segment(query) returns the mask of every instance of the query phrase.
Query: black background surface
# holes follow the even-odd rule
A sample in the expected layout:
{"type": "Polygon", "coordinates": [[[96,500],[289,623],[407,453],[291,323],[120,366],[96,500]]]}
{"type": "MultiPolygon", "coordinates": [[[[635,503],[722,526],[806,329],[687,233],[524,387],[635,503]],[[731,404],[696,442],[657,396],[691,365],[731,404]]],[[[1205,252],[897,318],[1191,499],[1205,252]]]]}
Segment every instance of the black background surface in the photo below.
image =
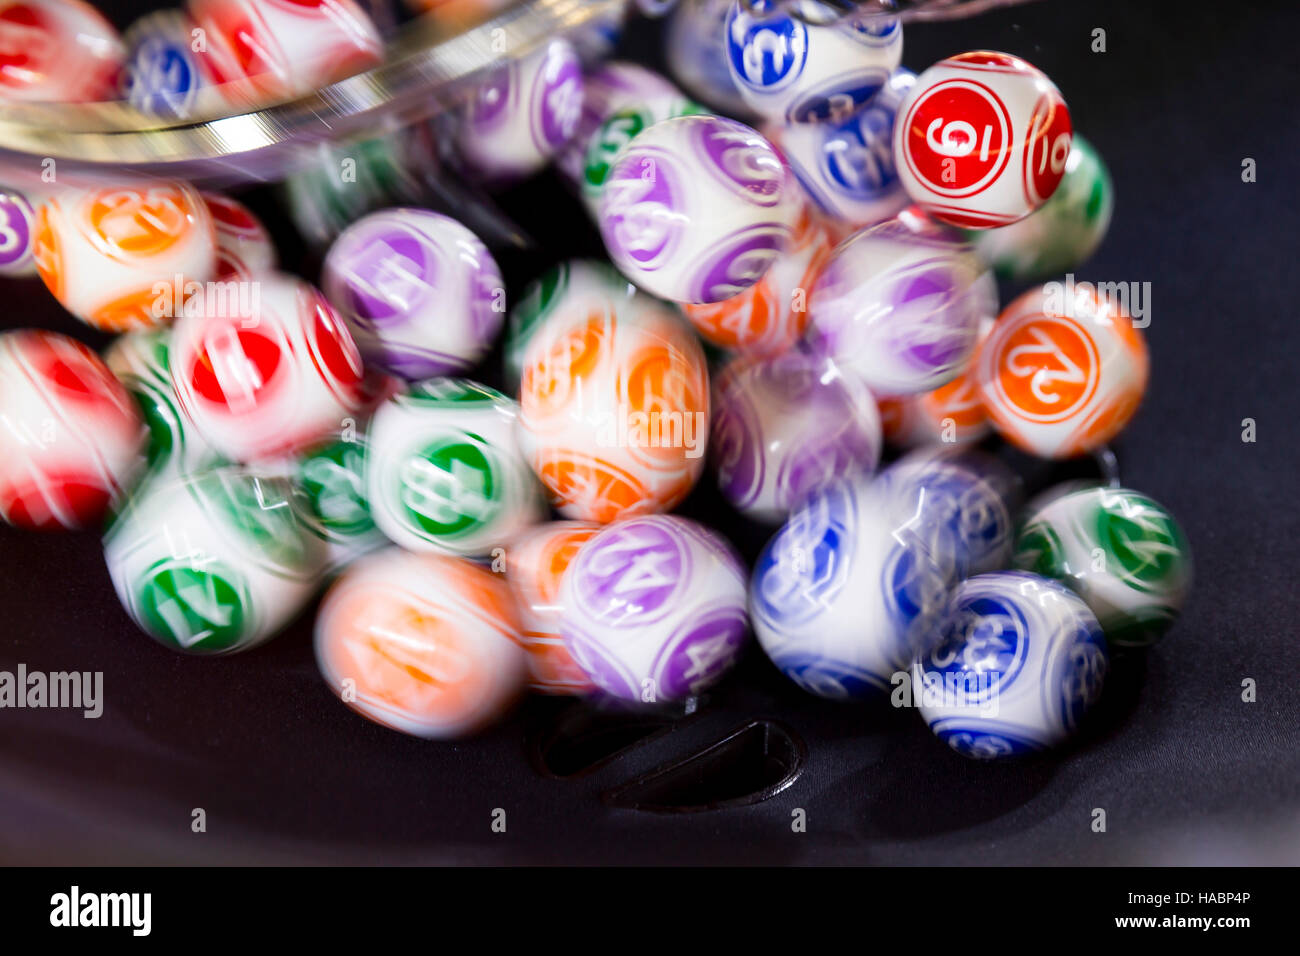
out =
{"type": "MultiPolygon", "coordinates": [[[[772,862],[847,863],[1300,862],[1300,669],[1297,476],[1300,404],[1295,217],[1300,132],[1295,104],[1300,11],[1283,4],[1258,9],[1105,1],[1037,3],[956,23],[912,26],[906,36],[904,63],[915,70],[964,49],[993,48],[1021,55],[1052,75],[1070,105],[1075,126],[1097,146],[1115,179],[1116,209],[1108,240],[1077,277],[1101,281],[1150,281],[1152,381],[1144,407],[1116,445],[1124,482],[1163,501],[1180,518],[1193,546],[1198,580],[1183,621],[1149,654],[1117,660],[1104,700],[1078,740],[1054,755],[1010,765],[977,765],[947,750],[909,710],[828,704],[803,695],[753,650],[694,719],[578,779],[546,778],[530,762],[526,739],[549,723],[555,704],[533,700],[508,722],[464,743],[428,743],[381,729],[346,710],[321,682],[311,654],[311,614],[262,649],[225,659],[187,659],[139,634],[116,602],[95,535],[34,535],[0,527],[0,669],[104,671],[106,709],[99,721],[56,710],[0,710],[0,860],[11,862],[772,862]],[[667,760],[679,757],[753,718],[777,718],[807,742],[808,765],[792,786],[762,804],[703,813],[664,815],[607,807],[599,793],[667,760]],[[1241,182],[1242,158],[1258,160],[1258,183],[1241,182]],[[207,833],[190,832],[191,809],[207,812],[207,833]],[[1095,27],[1107,30],[1107,53],[1089,51],[1095,27]],[[1257,421],[1258,442],[1242,443],[1242,419],[1257,421]],[[1245,677],[1258,682],[1258,702],[1240,700],[1245,677]],[[1091,830],[1093,808],[1107,810],[1107,833],[1091,830]],[[496,807],[508,814],[505,834],[490,829],[496,807]],[[806,811],[807,833],[791,832],[795,809],[806,811]]],[[[600,253],[599,240],[556,179],[544,176],[504,197],[503,204],[546,251],[501,256],[512,294],[561,256],[600,253]]],[[[106,341],[64,314],[38,282],[0,280],[0,325],[50,327],[101,345],[106,341]]],[[[685,510],[719,525],[751,560],[769,533],[729,512],[706,481],[685,510]]],[[[249,197],[305,276],[317,274],[266,194],[249,197]]],[[[643,54],[654,49],[658,26],[634,20],[625,45],[643,54]]],[[[105,13],[123,29],[144,5],[105,4],[105,13]]]]}

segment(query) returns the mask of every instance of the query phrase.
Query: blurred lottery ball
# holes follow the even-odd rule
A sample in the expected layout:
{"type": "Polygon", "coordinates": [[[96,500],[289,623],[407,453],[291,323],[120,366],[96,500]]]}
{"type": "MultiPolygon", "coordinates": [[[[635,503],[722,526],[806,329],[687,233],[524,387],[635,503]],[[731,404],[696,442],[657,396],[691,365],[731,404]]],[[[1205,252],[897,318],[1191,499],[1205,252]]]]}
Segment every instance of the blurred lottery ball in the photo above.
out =
{"type": "Polygon", "coordinates": [[[653,295],[680,302],[697,303],[722,301],[755,284],[789,246],[802,199],[794,177],[773,147],[757,132],[735,121],[713,116],[683,116],[656,123],[637,136],[615,159],[600,197],[598,220],[610,258],[628,278],[653,295]]]}
{"type": "Polygon", "coordinates": [[[201,435],[183,411],[175,390],[170,368],[171,331],[165,327],[128,333],[117,337],[104,353],[105,364],[134,397],[149,433],[147,448],[148,469],[151,474],[162,472],[178,475],[188,474],[223,463],[221,457],[201,435]]]}
{"type": "Polygon", "coordinates": [[[319,542],[302,527],[292,506],[289,482],[233,466],[185,476],[156,476],[145,482],[111,521],[104,537],[105,559],[121,604],[140,628],[164,646],[187,653],[214,655],[246,650],[271,638],[305,606],[315,589],[323,557],[319,542]]]}
{"type": "Polygon", "coordinates": [[[505,583],[496,575],[464,559],[432,554],[418,554],[391,548],[365,558],[348,569],[331,588],[322,603],[315,626],[315,654],[323,678],[332,691],[360,715],[393,730],[430,739],[446,739],[469,734],[500,718],[523,690],[527,670],[514,603],[505,583]]]}
{"type": "Polygon", "coordinates": [[[602,314],[636,307],[637,301],[645,299],[617,270],[605,263],[592,260],[573,260],[556,265],[526,287],[520,299],[510,312],[504,349],[506,376],[511,385],[517,388],[522,376],[525,351],[534,334],[554,316],[586,315],[593,311],[602,314]]]}
{"type": "Polygon", "coordinates": [[[565,40],[556,39],[494,71],[479,87],[467,109],[457,139],[457,148],[467,173],[476,180],[491,183],[507,183],[527,177],[543,168],[577,132],[583,103],[584,83],[580,61],[574,48],[565,40]]]}
{"type": "Polygon", "coordinates": [[[278,273],[264,273],[249,283],[236,283],[233,294],[192,299],[172,331],[171,376],[181,406],[206,441],[223,456],[234,461],[249,461],[291,454],[339,428],[345,418],[354,417],[366,398],[361,357],[348,330],[319,292],[300,279],[278,273]]]}
{"type": "Polygon", "coordinates": [[[348,323],[367,361],[412,381],[467,371],[487,352],[500,329],[506,312],[504,282],[494,257],[471,231],[446,215],[416,209],[390,209],[368,215],[345,230],[330,249],[324,265],[323,288],[348,323]]]}
{"type": "Polygon", "coordinates": [[[901,23],[890,17],[843,16],[843,12],[817,0],[797,0],[783,5],[776,0],[734,1],[727,18],[725,56],[735,84],[750,108],[770,120],[797,123],[844,119],[868,103],[884,86],[901,59],[903,39],[901,23]]]}
{"type": "Polygon", "coordinates": [[[566,180],[580,188],[583,178],[588,145],[594,133],[615,113],[630,107],[636,107],[648,101],[685,99],[684,94],[670,81],[658,73],[636,63],[624,61],[609,61],[592,67],[584,72],[582,105],[572,138],[559,150],[555,160],[557,169],[566,180]]]}
{"type": "Polygon", "coordinates": [[[391,542],[374,523],[366,483],[366,466],[369,455],[369,439],[353,420],[336,433],[303,451],[295,458],[292,469],[292,479],[295,493],[294,502],[304,527],[323,542],[325,551],[324,574],[334,575],[364,555],[386,548],[391,542]]]}
{"type": "MultiPolygon", "coordinates": [[[[981,440],[991,433],[992,428],[981,401],[976,364],[973,358],[962,373],[951,381],[931,391],[901,396],[882,396],[878,403],[886,442],[900,448],[910,448],[938,444],[954,446],[970,445],[981,440]]],[[[981,319],[975,352],[992,331],[997,311],[996,285],[990,273],[985,273],[979,282],[988,289],[989,312],[981,319]]]]}
{"type": "Polygon", "coordinates": [[[37,270],[34,255],[35,212],[31,204],[24,195],[8,187],[0,185],[0,276],[21,277],[36,275],[37,270]]]}
{"type": "Polygon", "coordinates": [[[260,273],[274,270],[277,266],[277,253],[266,229],[252,212],[236,200],[214,193],[202,193],[213,222],[217,244],[216,279],[223,281],[231,280],[248,281],[260,273]]]}
{"type": "Polygon", "coordinates": [[[1075,730],[1084,713],[1099,697],[1108,663],[1106,641],[1094,615],[1078,597],[1055,581],[1025,572],[1005,571],[972,577],[956,587],[939,626],[939,641],[913,665],[912,693],[922,716],[936,736],[964,756],[979,759],[1004,758],[1035,752],[1060,744],[1075,730]]]}
{"type": "Polygon", "coordinates": [[[770,138],[782,151],[803,188],[820,212],[847,226],[860,227],[875,224],[900,212],[910,202],[899,178],[893,159],[893,130],[899,104],[916,79],[912,72],[900,68],[893,73],[885,87],[860,109],[845,119],[832,122],[771,126],[770,138]]]}
{"type": "Polygon", "coordinates": [[[653,515],[615,523],[584,544],[567,570],[561,591],[563,608],[561,627],[566,647],[590,678],[605,692],[619,698],[644,703],[679,700],[697,695],[719,681],[732,667],[746,638],[745,577],[738,557],[729,543],[712,531],[685,518],[671,515],[653,515]]]}
{"type": "Polygon", "coordinates": [[[698,333],[712,345],[745,355],[774,356],[788,351],[805,334],[808,318],[808,300],[822,269],[829,260],[836,243],[832,230],[805,207],[795,223],[788,249],[781,254],[757,282],[733,296],[714,303],[683,304],[682,310],[698,333]]]}
{"type": "Polygon", "coordinates": [[[957,578],[1004,568],[1010,564],[1014,533],[1012,516],[1020,494],[1020,480],[1001,460],[979,451],[951,446],[932,446],[906,454],[880,473],[873,489],[883,516],[888,520],[894,539],[907,541],[935,567],[950,567],[957,578]]]}
{"type": "Polygon", "coordinates": [[[1015,566],[1061,581],[1078,594],[1095,614],[1111,645],[1145,647],[1158,641],[1178,617],[1192,586],[1191,550],[1179,524],[1168,510],[1146,495],[1124,488],[1095,487],[1054,491],[1032,503],[1016,542],[1015,566]]]}
{"type": "Polygon", "coordinates": [[[726,58],[718,54],[727,44],[727,21],[733,0],[688,0],[677,5],[668,22],[664,52],[668,68],[675,79],[694,97],[740,119],[746,119],[752,112],[731,73],[726,58]]]}
{"type": "Polygon", "coordinates": [[[1015,223],[995,229],[981,230],[972,235],[976,250],[1004,279],[1019,282],[1037,280],[1071,271],[1087,260],[1105,237],[1113,213],[1114,191],[1108,170],[1094,147],[1075,133],[1060,184],[1041,208],[1015,223]]]}
{"type": "Polygon", "coordinates": [[[944,59],[921,74],[899,108],[894,135],[895,164],[907,193],[930,215],[956,226],[981,229],[1003,226],[1027,215],[1051,197],[1062,177],[1071,146],[1071,119],[1061,93],[1041,71],[1017,57],[990,51],[975,51],[944,59]]]}
{"type": "Polygon", "coordinates": [[[382,60],[383,45],[375,25],[362,7],[350,0],[188,0],[188,12],[196,27],[204,31],[206,46],[200,54],[203,68],[221,88],[221,95],[234,105],[259,104],[307,93],[376,65],[382,60]]]}
{"type": "Polygon", "coordinates": [[[524,354],[520,398],[520,443],[530,464],[550,494],[551,504],[566,517],[603,523],[642,514],[671,510],[686,497],[703,469],[709,433],[709,390],[707,366],[699,342],[681,317],[661,303],[640,294],[629,302],[608,302],[601,307],[555,311],[531,336],[524,354]]]}
{"type": "Polygon", "coordinates": [[[49,195],[38,209],[34,253],[41,279],[63,306],[77,318],[103,331],[115,333],[169,323],[179,315],[195,284],[206,283],[215,277],[216,239],[211,213],[197,191],[180,181],[155,183],[108,188],[62,189],[49,195]]]}
{"type": "Polygon", "coordinates": [[[625,105],[611,112],[588,139],[584,160],[581,188],[582,198],[593,214],[598,214],[600,197],[615,159],[627,144],[643,131],[661,121],[680,116],[705,114],[705,110],[694,102],[678,94],[667,96],[652,97],[625,105]]]}
{"type": "Polygon", "coordinates": [[[846,372],[858,375],[874,392],[887,396],[930,391],[958,377],[971,360],[987,300],[987,286],[980,282],[985,267],[956,233],[926,220],[900,217],[859,232],[838,246],[810,295],[807,341],[816,354],[833,359],[846,372]]]}
{"type": "Polygon", "coordinates": [[[1145,390],[1150,366],[1144,335],[1120,304],[1099,296],[1088,283],[1052,283],[1028,291],[1007,306],[979,351],[977,368],[982,402],[999,434],[1027,453],[1046,458],[1066,458],[1089,452],[1114,438],[1135,414],[1145,390]]]}
{"type": "Polygon", "coordinates": [[[387,401],[376,413],[369,432],[370,450],[367,465],[367,491],[376,524],[391,540],[409,550],[429,550],[468,555],[488,555],[543,518],[543,497],[517,441],[517,404],[489,387],[458,379],[430,379],[387,401]]]}
{"type": "Polygon", "coordinates": [[[875,483],[845,479],[819,492],[798,509],[765,547],[754,568],[748,603],[756,637],[773,664],[806,692],[831,699],[862,698],[889,691],[895,674],[906,668],[930,634],[956,573],[950,555],[931,553],[923,536],[898,532],[886,500],[875,483]]]}
{"type": "Polygon", "coordinates": [[[93,6],[80,0],[0,0],[0,102],[25,103],[43,102],[64,103],[112,100],[125,51],[117,32],[93,6]]]}
{"type": "Polygon", "coordinates": [[[528,656],[531,689],[545,694],[586,694],[596,687],[565,647],[561,631],[564,609],[561,592],[565,574],[580,548],[600,530],[601,526],[591,522],[557,521],[540,524],[526,532],[506,550],[507,580],[518,605],[522,628],[522,641],[528,656]]]}
{"type": "Polygon", "coordinates": [[[121,78],[121,91],[127,102],[143,113],[164,117],[185,118],[193,112],[200,90],[211,85],[211,79],[206,75],[200,55],[194,51],[194,25],[185,13],[174,9],[151,13],[136,21],[122,37],[126,52],[121,78]]]}
{"type": "Polygon", "coordinates": [[[96,526],[114,500],[123,494],[142,463],[145,429],[131,397],[94,352],[76,340],[51,332],[26,329],[0,333],[0,518],[17,527],[41,529],[78,529],[96,526]]]}
{"type": "Polygon", "coordinates": [[[732,505],[751,518],[770,524],[779,523],[812,495],[845,476],[868,476],[876,467],[881,451],[881,428],[874,398],[854,377],[841,375],[833,366],[796,351],[771,359],[737,358],[728,363],[715,380],[710,451],[722,493],[732,505]]]}

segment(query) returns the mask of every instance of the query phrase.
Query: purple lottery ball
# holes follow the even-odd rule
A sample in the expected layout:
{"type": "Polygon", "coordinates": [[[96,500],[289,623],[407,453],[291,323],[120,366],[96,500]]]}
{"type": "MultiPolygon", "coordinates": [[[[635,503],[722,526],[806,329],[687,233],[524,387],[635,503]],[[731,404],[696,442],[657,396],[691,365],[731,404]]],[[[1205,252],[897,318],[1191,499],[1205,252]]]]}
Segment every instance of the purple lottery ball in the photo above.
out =
{"type": "Polygon", "coordinates": [[[582,116],[584,84],[580,60],[574,48],[565,40],[555,40],[493,72],[479,87],[464,116],[457,143],[467,173],[479,181],[501,184],[515,181],[537,172],[575,136],[582,116]]]}
{"type": "Polygon", "coordinates": [[[776,150],[757,132],[737,122],[715,116],[689,115],[658,122],[633,138],[614,160],[599,201],[598,220],[610,257],[629,279],[656,296],[687,303],[715,302],[732,297],[756,283],[789,246],[802,201],[800,187],[776,150]]]}
{"type": "Polygon", "coordinates": [[[710,449],[720,489],[731,504],[749,516],[768,523],[778,524],[812,495],[845,476],[866,476],[875,470],[881,451],[881,423],[874,396],[853,376],[843,376],[833,364],[796,350],[772,359],[736,358],[718,376],[714,394],[710,449]]]}
{"type": "Polygon", "coordinates": [[[731,668],[747,635],[745,573],[734,550],[721,536],[683,517],[657,514],[610,525],[583,546],[564,577],[561,605],[566,609],[560,628],[566,647],[588,676],[606,692],[623,699],[648,703],[683,699],[697,694],[718,681],[731,668]]]}
{"type": "Polygon", "coordinates": [[[6,187],[0,186],[0,275],[11,276],[35,275],[36,271],[32,242],[34,219],[34,213],[31,205],[23,195],[6,187]]]}
{"type": "Polygon", "coordinates": [[[330,249],[325,261],[323,287],[329,299],[347,322],[366,360],[409,381],[460,373],[479,361],[501,328],[505,312],[504,283],[496,262],[475,235],[457,221],[437,213],[415,209],[389,209],[366,216],[345,230],[330,249]]]}
{"type": "Polygon", "coordinates": [[[897,396],[933,390],[957,377],[967,368],[977,343],[980,322],[987,310],[987,289],[982,280],[983,267],[971,248],[956,233],[929,220],[905,214],[858,233],[841,244],[816,283],[809,304],[808,344],[813,355],[833,359],[842,370],[858,376],[875,394],[897,396]]]}

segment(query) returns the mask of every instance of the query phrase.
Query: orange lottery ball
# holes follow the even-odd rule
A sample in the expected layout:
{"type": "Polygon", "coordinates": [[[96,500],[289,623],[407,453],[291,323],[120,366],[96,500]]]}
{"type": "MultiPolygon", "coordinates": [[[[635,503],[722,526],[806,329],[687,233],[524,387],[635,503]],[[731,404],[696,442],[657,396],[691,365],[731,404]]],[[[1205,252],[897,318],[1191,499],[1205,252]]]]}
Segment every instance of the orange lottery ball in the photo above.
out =
{"type": "Polygon", "coordinates": [[[333,692],[358,713],[379,724],[401,732],[430,739],[448,739],[471,733],[501,717],[523,690],[527,668],[514,599],[500,577],[466,559],[392,548],[359,560],[333,585],[322,603],[315,626],[315,652],[322,675],[333,692]]]}
{"type": "Polygon", "coordinates": [[[186,299],[198,285],[214,279],[216,271],[216,233],[209,207],[194,188],[181,182],[160,182],[118,187],[59,190],[40,206],[33,244],[35,260],[41,279],[63,306],[76,317],[102,331],[117,333],[167,324],[180,314],[186,299]]]}
{"type": "Polygon", "coordinates": [[[976,359],[981,400],[996,430],[1010,442],[1028,453],[1046,458],[1066,458],[1083,454],[1108,442],[1125,427],[1138,408],[1148,380],[1149,362],[1144,336],[1124,309],[1083,283],[1073,286],[1050,283],[1021,295],[1003,311],[976,359]]]}
{"type": "Polygon", "coordinates": [[[550,694],[584,694],[594,689],[594,685],[567,650],[560,633],[560,621],[564,612],[560,595],[564,573],[582,545],[598,532],[601,526],[593,522],[557,521],[537,526],[523,535],[507,549],[507,581],[517,601],[523,630],[523,645],[529,656],[530,685],[533,690],[550,694]]]}

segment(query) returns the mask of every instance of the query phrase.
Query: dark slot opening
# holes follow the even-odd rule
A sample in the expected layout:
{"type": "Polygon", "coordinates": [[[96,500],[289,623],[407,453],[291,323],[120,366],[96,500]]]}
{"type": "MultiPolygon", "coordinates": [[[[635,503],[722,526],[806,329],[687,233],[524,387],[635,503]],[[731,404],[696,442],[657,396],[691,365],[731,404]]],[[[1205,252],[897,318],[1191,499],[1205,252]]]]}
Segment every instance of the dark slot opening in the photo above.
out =
{"type": "Polygon", "coordinates": [[[673,716],[630,712],[623,714],[606,710],[593,710],[584,705],[577,705],[562,712],[546,733],[534,740],[533,750],[534,762],[544,774],[559,778],[574,777],[593,770],[617,756],[640,741],[671,728],[674,723],[673,716]]]}
{"type": "Polygon", "coordinates": [[[750,805],[768,799],[790,786],[798,776],[806,761],[806,746],[794,732],[773,721],[761,720],[744,725],[702,751],[684,760],[652,772],[606,793],[605,800],[613,806],[655,812],[694,812],[750,805]]]}

